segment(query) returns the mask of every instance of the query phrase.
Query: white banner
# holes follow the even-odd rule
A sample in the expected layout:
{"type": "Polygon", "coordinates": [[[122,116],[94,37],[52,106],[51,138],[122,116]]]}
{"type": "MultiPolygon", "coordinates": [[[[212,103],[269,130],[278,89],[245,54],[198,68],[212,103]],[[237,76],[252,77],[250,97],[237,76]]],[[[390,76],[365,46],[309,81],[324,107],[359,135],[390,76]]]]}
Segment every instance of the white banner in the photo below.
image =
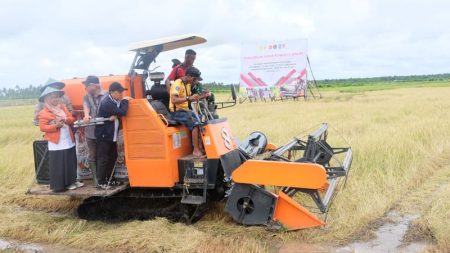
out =
{"type": "Polygon", "coordinates": [[[307,39],[293,40],[260,44],[242,45],[240,82],[241,92],[246,93],[248,97],[260,97],[293,96],[306,96],[307,74],[307,39]]]}

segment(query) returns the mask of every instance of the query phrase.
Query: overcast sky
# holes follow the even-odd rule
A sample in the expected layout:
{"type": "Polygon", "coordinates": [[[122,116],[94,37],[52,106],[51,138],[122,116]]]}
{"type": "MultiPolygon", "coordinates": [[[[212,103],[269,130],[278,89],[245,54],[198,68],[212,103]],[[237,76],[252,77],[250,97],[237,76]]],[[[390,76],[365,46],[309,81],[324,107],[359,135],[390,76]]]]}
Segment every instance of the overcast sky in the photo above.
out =
{"type": "MultiPolygon", "coordinates": [[[[209,0],[201,1],[156,1],[150,0],[98,1],[0,0],[0,87],[35,85],[43,83],[50,77],[61,79],[90,75],[126,74],[134,55],[128,51],[128,43],[137,41],[169,36],[194,33],[205,37],[209,42],[192,47],[197,51],[196,66],[200,69],[205,80],[229,83],[239,83],[240,46],[247,43],[260,43],[301,38],[308,38],[308,52],[316,79],[443,73],[450,73],[450,1],[404,1],[384,0],[294,1],[270,0],[220,1],[209,0]]],[[[170,67],[172,58],[183,58],[185,48],[162,53],[157,59],[156,66],[167,72],[170,67]]]]}

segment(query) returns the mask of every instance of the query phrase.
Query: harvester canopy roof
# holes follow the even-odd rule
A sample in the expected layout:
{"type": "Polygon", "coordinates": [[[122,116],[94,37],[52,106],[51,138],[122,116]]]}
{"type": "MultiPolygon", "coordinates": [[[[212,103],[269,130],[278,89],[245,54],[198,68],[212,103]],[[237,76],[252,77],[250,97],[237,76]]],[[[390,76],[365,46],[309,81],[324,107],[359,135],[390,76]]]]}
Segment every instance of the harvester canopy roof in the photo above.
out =
{"type": "Polygon", "coordinates": [[[147,52],[151,51],[156,47],[162,45],[163,47],[161,52],[172,50],[183,47],[199,44],[206,42],[205,38],[193,34],[183,35],[163,38],[152,40],[143,41],[131,43],[129,45],[129,51],[142,51],[147,52]]]}

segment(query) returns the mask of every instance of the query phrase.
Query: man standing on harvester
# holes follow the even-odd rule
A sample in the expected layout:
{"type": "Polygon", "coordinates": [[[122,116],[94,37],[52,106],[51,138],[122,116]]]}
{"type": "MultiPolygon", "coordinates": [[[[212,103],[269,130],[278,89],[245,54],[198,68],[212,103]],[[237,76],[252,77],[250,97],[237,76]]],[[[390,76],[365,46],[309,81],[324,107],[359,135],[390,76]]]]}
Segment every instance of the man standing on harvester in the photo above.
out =
{"type": "Polygon", "coordinates": [[[167,89],[167,90],[170,94],[171,81],[174,81],[186,75],[186,72],[188,68],[193,67],[194,62],[196,58],[196,53],[193,49],[190,49],[186,50],[185,55],[184,62],[180,64],[176,65],[175,64],[176,63],[173,59],[172,61],[175,65],[176,66],[172,66],[172,70],[169,75],[165,82],[167,89]]]}
{"type": "MultiPolygon", "coordinates": [[[[102,99],[107,96],[107,93],[101,89],[99,78],[96,76],[88,76],[85,81],[83,81],[86,90],[86,94],[83,99],[83,109],[84,115],[83,122],[87,124],[91,119],[95,119],[97,116],[99,106],[102,99]]],[[[96,159],[96,140],[94,131],[96,126],[92,125],[90,126],[86,126],[84,130],[85,135],[85,139],[88,149],[88,157],[89,167],[92,173],[95,185],[98,185],[96,174],[96,166],[97,168],[96,159]]]]}
{"type": "Polygon", "coordinates": [[[191,94],[191,84],[195,83],[199,80],[201,80],[201,73],[196,67],[191,67],[186,70],[186,75],[178,79],[171,85],[170,92],[170,101],[169,106],[172,113],[172,118],[176,121],[186,126],[192,132],[193,154],[194,157],[202,157],[203,155],[199,148],[199,129],[198,127],[200,123],[198,119],[192,112],[189,108],[189,102],[195,101],[199,100],[199,94],[191,94]]]}
{"type": "Polygon", "coordinates": [[[123,91],[128,89],[123,88],[120,83],[114,82],[109,87],[109,95],[104,98],[100,103],[97,116],[110,119],[110,121],[105,121],[105,123],[101,125],[96,125],[95,130],[95,135],[97,142],[97,169],[96,174],[99,187],[105,189],[109,189],[111,185],[116,185],[115,181],[110,184],[112,173],[118,156],[117,149],[117,138],[120,125],[119,119],[123,116],[125,116],[128,110],[128,100],[124,98],[123,91]]]}

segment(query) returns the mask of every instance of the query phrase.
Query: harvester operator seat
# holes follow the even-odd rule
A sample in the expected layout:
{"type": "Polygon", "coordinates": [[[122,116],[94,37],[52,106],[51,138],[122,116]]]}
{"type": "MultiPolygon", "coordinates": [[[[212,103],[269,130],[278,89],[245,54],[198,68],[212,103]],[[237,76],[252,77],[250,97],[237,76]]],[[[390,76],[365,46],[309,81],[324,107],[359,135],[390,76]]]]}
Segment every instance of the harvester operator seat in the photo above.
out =
{"type": "Polygon", "coordinates": [[[165,105],[159,100],[149,100],[149,102],[154,109],[158,114],[164,116],[162,117],[161,117],[164,123],[167,123],[164,121],[167,121],[168,126],[172,126],[179,125],[175,120],[173,120],[169,111],[165,105]]]}
{"type": "Polygon", "coordinates": [[[153,84],[150,90],[147,90],[145,95],[150,97],[151,100],[157,100],[161,101],[168,109],[169,103],[169,93],[168,93],[165,85],[157,84],[153,84]]]}
{"type": "Polygon", "coordinates": [[[161,84],[160,81],[164,79],[164,74],[159,72],[150,73],[151,80],[154,81],[154,85],[152,85],[151,89],[146,91],[146,96],[149,96],[149,102],[154,109],[161,117],[162,121],[168,125],[168,126],[172,126],[179,125],[176,121],[172,119],[171,115],[168,109],[169,101],[169,94],[167,91],[166,86],[161,84]]]}

